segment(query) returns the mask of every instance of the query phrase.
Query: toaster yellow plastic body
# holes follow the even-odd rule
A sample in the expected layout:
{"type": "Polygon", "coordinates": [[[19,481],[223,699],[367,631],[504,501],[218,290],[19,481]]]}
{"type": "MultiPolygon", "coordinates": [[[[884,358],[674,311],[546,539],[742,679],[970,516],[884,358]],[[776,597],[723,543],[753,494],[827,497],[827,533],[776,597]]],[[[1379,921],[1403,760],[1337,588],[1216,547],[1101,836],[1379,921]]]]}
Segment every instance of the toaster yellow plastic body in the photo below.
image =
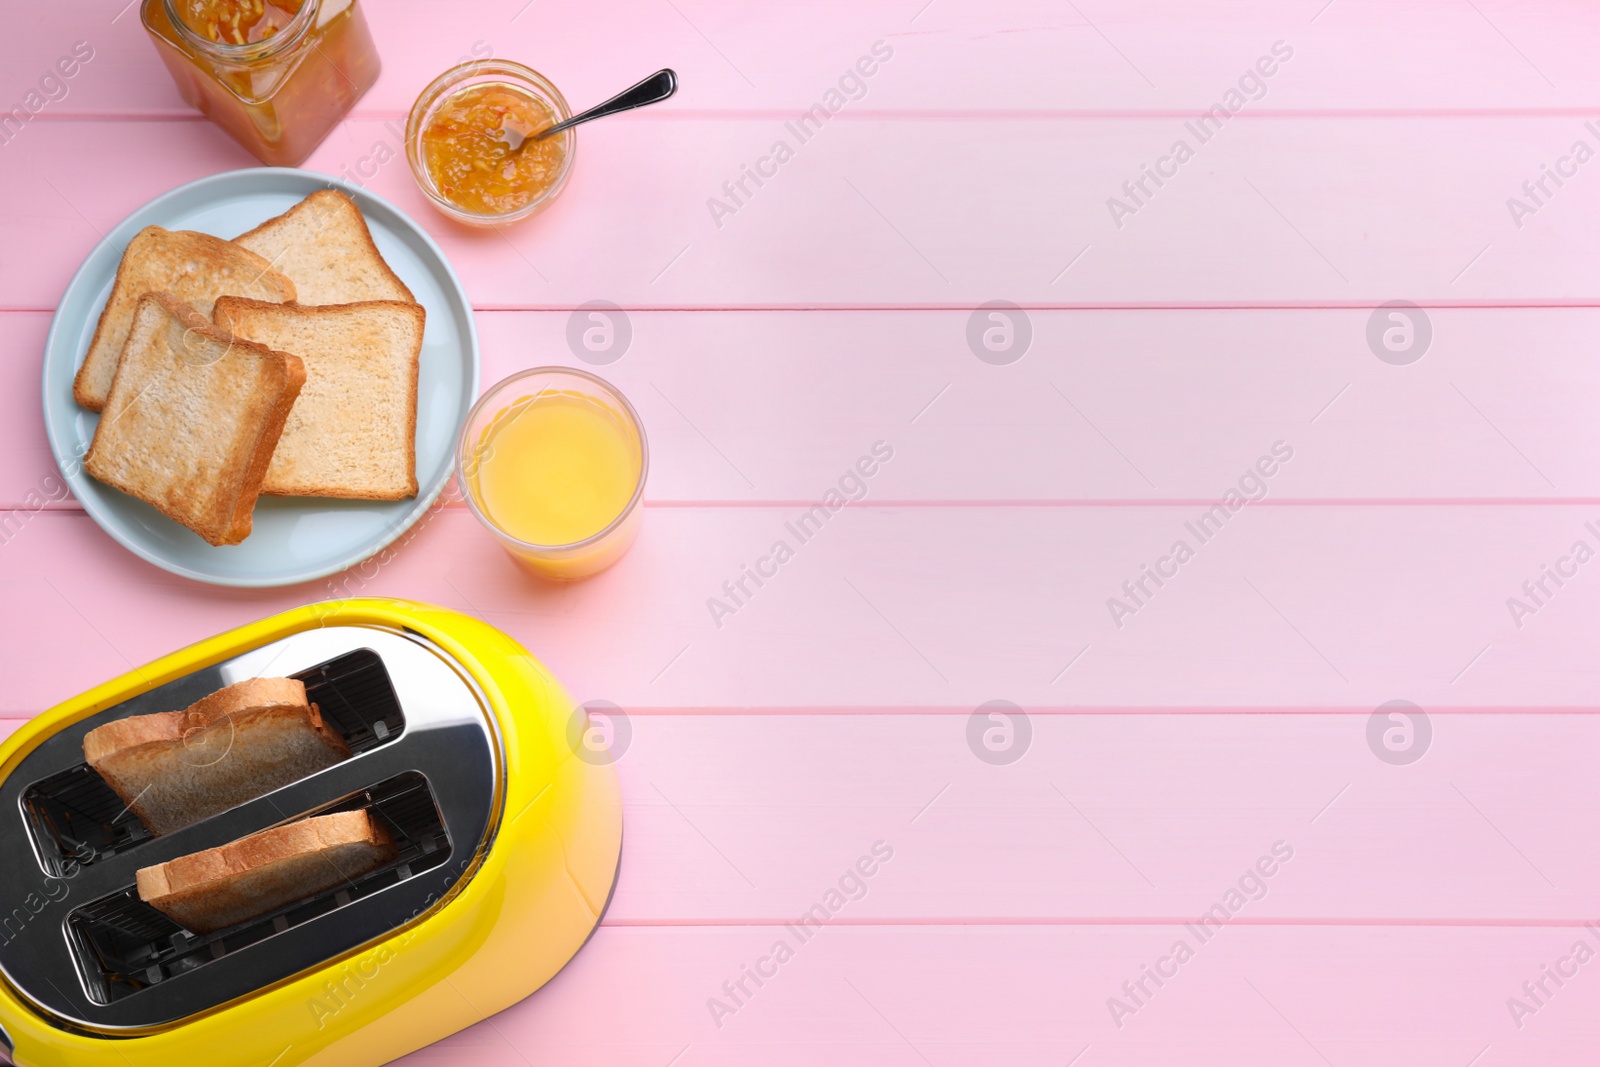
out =
{"type": "Polygon", "coordinates": [[[245,626],[164,657],[45,712],[0,744],[0,783],[50,735],[144,691],[292,634],[331,625],[366,626],[421,637],[449,656],[479,692],[500,739],[501,773],[492,836],[449,893],[390,933],[234,1001],[145,1033],[96,1033],[52,1019],[8,981],[0,985],[0,1026],[14,1046],[13,1057],[23,1067],[168,1067],[175,1064],[356,1067],[383,1064],[484,1020],[538,989],[568,962],[596,928],[615,884],[621,849],[621,806],[615,770],[607,759],[581,758],[573,746],[573,704],[550,673],[513,639],[481,621],[445,609],[395,599],[357,599],[310,605],[245,626]]]}

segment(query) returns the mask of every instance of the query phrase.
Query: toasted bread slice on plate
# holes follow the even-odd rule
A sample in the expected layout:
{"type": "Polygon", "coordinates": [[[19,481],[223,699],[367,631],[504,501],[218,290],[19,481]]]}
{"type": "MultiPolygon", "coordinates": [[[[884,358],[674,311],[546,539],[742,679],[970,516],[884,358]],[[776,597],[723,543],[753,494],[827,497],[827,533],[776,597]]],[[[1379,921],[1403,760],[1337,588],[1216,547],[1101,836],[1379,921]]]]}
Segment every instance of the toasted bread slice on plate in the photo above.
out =
{"type": "Polygon", "coordinates": [[[168,293],[153,293],[140,300],[108,400],[84,461],[85,470],[102,482],[149,503],[213,545],[237,544],[250,534],[252,513],[268,464],[305,375],[300,359],[230,335],[168,293]]]}
{"type": "MultiPolygon", "coordinates": [[[[414,302],[412,293],[391,270],[374,243],[364,217],[353,201],[341,192],[327,189],[315,191],[290,209],[234,239],[234,244],[264,257],[296,283],[299,303],[310,305],[339,304],[378,300],[414,302]]],[[[235,294],[260,299],[259,293],[235,294]]]]}
{"type": "Polygon", "coordinates": [[[135,311],[143,294],[167,291],[208,317],[215,298],[226,293],[271,301],[293,301],[297,294],[293,283],[257,253],[211,235],[190,231],[170,231],[151,225],[135,235],[122,256],[111,291],[84,360],[75,377],[72,391],[77,402],[92,411],[103,411],[125,341],[131,332],[135,311]]]}
{"type": "Polygon", "coordinates": [[[363,809],[307,818],[245,837],[231,843],[136,871],[139,897],[190,931],[205,935],[253,919],[299,900],[310,898],[374,870],[393,859],[397,852],[392,837],[379,821],[363,809]]]}
{"type": "Polygon", "coordinates": [[[151,831],[158,835],[173,832],[298,780],[348,758],[351,753],[342,737],[324,722],[316,705],[308,703],[303,682],[288,678],[257,678],[234,684],[208,696],[184,710],[136,716],[113,721],[88,732],[83,741],[85,759],[151,831]]]}
{"type": "Polygon", "coordinates": [[[417,495],[415,452],[418,373],[425,318],[421,304],[391,301],[315,306],[288,305],[222,297],[213,311],[218,326],[239,336],[300,357],[306,369],[306,383],[294,405],[267,470],[262,492],[273,495],[336,497],[395,501],[417,495]]]}

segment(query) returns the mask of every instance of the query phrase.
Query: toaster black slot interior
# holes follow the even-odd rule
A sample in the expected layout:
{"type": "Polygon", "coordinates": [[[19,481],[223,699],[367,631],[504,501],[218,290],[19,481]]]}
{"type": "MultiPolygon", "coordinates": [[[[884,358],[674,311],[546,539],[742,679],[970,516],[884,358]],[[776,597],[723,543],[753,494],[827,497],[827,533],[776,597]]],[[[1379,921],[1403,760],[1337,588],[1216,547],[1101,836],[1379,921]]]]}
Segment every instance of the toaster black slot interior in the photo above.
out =
{"type": "MultiPolygon", "coordinates": [[[[23,807],[29,830],[48,874],[61,876],[127,850],[153,837],[110,786],[84,762],[30,785],[23,796],[23,807]]],[[[317,705],[325,722],[342,736],[355,756],[397,738],[405,727],[399,701],[381,657],[371,649],[359,649],[292,675],[305,684],[309,701],[317,705]]]]}
{"type": "Polygon", "coordinates": [[[342,735],[354,755],[365,752],[397,737],[404,729],[404,720],[397,696],[381,657],[371,649],[360,649],[291,676],[305,683],[308,701],[317,705],[324,720],[342,735]]]}
{"type": "Polygon", "coordinates": [[[409,772],[307,814],[314,815],[365,808],[382,821],[394,838],[399,852],[390,864],[337,888],[211,935],[193,935],[140,898],[134,885],[78,909],[69,916],[68,930],[90,1000],[98,1004],[110,1004],[156,983],[177,979],[220,959],[446,863],[451,851],[448,835],[427,779],[419,773],[409,772]]]}
{"type": "Polygon", "coordinates": [[[23,796],[23,812],[48,874],[60,876],[71,874],[75,866],[86,866],[151,839],[153,835],[102,778],[86,764],[82,763],[31,785],[23,796]]]}

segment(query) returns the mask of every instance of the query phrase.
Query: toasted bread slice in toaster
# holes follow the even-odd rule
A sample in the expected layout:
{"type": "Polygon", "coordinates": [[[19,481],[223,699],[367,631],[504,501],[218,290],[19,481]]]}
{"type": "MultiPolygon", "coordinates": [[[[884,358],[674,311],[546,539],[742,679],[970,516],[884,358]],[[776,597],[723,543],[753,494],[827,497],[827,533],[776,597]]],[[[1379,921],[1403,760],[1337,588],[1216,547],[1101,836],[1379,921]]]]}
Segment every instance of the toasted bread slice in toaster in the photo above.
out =
{"type": "MultiPolygon", "coordinates": [[[[233,243],[264,258],[295,282],[298,303],[309,305],[337,304],[381,300],[412,302],[415,298],[379,253],[361,211],[349,197],[336,190],[327,189],[315,191],[284,213],[235,238],[233,243]]],[[[243,296],[256,297],[255,293],[238,293],[243,296]]]]}
{"type": "Polygon", "coordinates": [[[316,705],[308,703],[304,683],[290,678],[257,678],[234,684],[208,696],[184,710],[137,716],[113,721],[88,732],[83,743],[85,759],[154,835],[166,834],[263,795],[350,757],[350,750],[341,736],[324,722],[316,705]]]}
{"type": "Polygon", "coordinates": [[[101,315],[83,363],[74,379],[74,397],[83,407],[100,412],[106,404],[125,343],[133,327],[136,309],[144,293],[166,291],[194,307],[201,315],[210,316],[212,302],[220,295],[231,294],[273,301],[293,301],[297,295],[293,283],[264,258],[242,247],[208,234],[189,231],[171,231],[153,225],[138,232],[129,243],[120,262],[109,299],[101,315]]]}
{"type": "Polygon", "coordinates": [[[228,334],[169,293],[149,293],[140,300],[105,407],[83,464],[86,471],[98,480],[146,502],[214,546],[238,544],[249,535],[260,487],[286,420],[306,377],[300,358],[228,334]]]}
{"type": "Polygon", "coordinates": [[[135,872],[139,897],[190,931],[206,935],[335,888],[394,859],[397,850],[389,832],[364,809],[307,818],[255,834],[222,846],[182,857],[135,872]]]}
{"type": "Polygon", "coordinates": [[[423,306],[410,302],[379,301],[317,306],[288,305],[223,296],[213,310],[216,323],[233,334],[300,357],[307,379],[291,410],[262,485],[263,494],[397,500],[417,495],[415,449],[419,363],[425,320],[423,306]]]}

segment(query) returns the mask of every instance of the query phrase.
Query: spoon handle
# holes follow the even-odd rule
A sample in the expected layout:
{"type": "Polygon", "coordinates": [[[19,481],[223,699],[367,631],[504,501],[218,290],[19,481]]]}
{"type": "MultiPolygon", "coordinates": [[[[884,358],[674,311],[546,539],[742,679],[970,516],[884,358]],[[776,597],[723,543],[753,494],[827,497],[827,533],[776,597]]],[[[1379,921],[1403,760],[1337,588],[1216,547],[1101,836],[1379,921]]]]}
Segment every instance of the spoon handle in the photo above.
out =
{"type": "Polygon", "coordinates": [[[585,122],[666,100],[677,91],[677,77],[672,69],[663,69],[598,105],[537,133],[534,139],[543,139],[585,122]]]}

